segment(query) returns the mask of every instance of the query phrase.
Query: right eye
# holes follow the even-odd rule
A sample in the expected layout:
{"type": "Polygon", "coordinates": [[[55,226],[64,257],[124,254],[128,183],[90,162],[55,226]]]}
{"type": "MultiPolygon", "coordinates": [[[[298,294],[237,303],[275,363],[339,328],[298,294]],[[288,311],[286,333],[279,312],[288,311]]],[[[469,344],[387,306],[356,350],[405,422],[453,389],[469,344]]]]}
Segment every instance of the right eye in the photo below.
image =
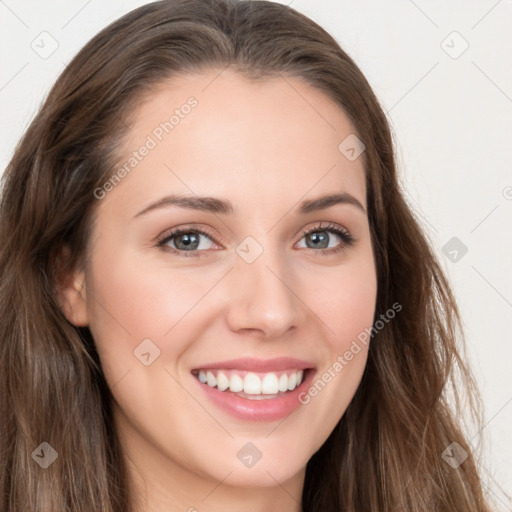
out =
{"type": "Polygon", "coordinates": [[[196,257],[204,255],[202,253],[209,249],[208,242],[203,242],[201,238],[206,238],[212,241],[212,236],[205,230],[197,228],[180,228],[167,232],[166,232],[158,242],[157,246],[161,248],[162,250],[187,257],[194,256],[196,257]]]}

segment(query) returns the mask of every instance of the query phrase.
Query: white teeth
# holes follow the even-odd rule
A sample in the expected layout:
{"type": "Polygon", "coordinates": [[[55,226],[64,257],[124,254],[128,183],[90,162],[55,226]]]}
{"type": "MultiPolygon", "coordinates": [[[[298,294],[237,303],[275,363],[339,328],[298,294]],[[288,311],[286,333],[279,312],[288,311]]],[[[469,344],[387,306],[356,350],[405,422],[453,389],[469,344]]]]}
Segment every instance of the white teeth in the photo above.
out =
{"type": "Polygon", "coordinates": [[[244,379],[244,392],[248,394],[252,394],[257,395],[261,394],[261,387],[262,385],[261,380],[256,374],[248,372],[244,379]]]}
{"type": "Polygon", "coordinates": [[[297,377],[296,373],[292,373],[288,378],[288,390],[294,390],[297,384],[297,377]]]}
{"type": "Polygon", "coordinates": [[[230,370],[218,371],[199,370],[197,376],[200,382],[214,388],[224,391],[229,390],[230,392],[237,393],[243,392],[247,395],[253,395],[250,399],[261,399],[265,394],[267,398],[272,398],[280,392],[282,393],[293,390],[303,382],[304,370],[298,370],[290,372],[285,372],[278,376],[276,373],[272,372],[261,374],[257,374],[253,372],[246,372],[244,377],[230,370]]]}
{"type": "Polygon", "coordinates": [[[285,374],[283,374],[279,379],[278,388],[280,392],[284,392],[288,390],[288,376],[285,374]]]}
{"type": "Polygon", "coordinates": [[[206,377],[208,386],[213,387],[215,387],[217,384],[217,380],[215,376],[211,372],[207,372],[206,377]]]}
{"type": "Polygon", "coordinates": [[[278,381],[277,376],[273,373],[269,373],[265,375],[261,384],[261,394],[275,394],[279,392],[278,385],[278,381]]]}
{"type": "Polygon", "coordinates": [[[223,372],[219,372],[217,375],[217,386],[220,391],[224,391],[225,390],[230,386],[230,382],[229,380],[223,372]]]}
{"type": "Polygon", "coordinates": [[[231,376],[229,388],[231,392],[239,392],[243,391],[244,387],[244,382],[242,378],[238,375],[235,374],[231,376]]]}

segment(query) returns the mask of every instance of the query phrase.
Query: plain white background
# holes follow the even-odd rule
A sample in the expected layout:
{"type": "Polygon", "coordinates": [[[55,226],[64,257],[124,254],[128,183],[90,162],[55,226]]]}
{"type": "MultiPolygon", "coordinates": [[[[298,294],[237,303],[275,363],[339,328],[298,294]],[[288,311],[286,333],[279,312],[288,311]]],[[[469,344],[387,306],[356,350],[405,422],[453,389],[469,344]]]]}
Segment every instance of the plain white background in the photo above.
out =
{"type": "MultiPolygon", "coordinates": [[[[351,1],[347,0],[280,0],[313,19],[331,33],[355,60],[367,77],[387,113],[394,132],[402,181],[410,204],[424,226],[452,283],[461,309],[467,337],[468,355],[484,398],[486,424],[483,430],[468,433],[473,443],[483,440],[486,451],[482,463],[508,494],[512,496],[512,384],[510,366],[512,361],[512,69],[510,62],[512,51],[512,0],[453,1],[395,0],[384,2],[376,0],[351,1]]],[[[142,0],[56,0],[41,2],[34,0],[0,0],[0,164],[2,171],[7,164],[17,141],[27,127],[53,82],[73,56],[91,37],[113,20],[146,2],[142,0]]],[[[512,502],[485,476],[486,485],[502,511],[512,511],[512,502]]]]}

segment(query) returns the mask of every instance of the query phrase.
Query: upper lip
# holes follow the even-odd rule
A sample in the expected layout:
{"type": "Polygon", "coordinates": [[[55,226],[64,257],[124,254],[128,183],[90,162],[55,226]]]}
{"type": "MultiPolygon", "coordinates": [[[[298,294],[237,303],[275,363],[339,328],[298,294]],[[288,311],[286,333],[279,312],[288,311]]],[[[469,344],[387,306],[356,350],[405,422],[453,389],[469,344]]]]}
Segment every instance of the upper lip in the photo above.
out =
{"type": "Polygon", "coordinates": [[[243,358],[207,363],[196,367],[192,370],[209,369],[224,369],[241,370],[257,372],[265,372],[280,371],[290,369],[307,369],[314,368],[314,364],[308,361],[287,357],[281,357],[270,359],[243,358]]]}

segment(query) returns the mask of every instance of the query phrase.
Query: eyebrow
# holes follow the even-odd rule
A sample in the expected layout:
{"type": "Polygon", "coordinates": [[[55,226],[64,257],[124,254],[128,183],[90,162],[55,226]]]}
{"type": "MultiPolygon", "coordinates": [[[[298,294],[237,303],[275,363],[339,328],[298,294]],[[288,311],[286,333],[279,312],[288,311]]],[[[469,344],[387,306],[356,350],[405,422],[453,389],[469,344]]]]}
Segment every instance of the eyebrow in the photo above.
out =
{"type": "MultiPolygon", "coordinates": [[[[164,197],[148,205],[135,215],[135,218],[154,210],[174,206],[183,208],[227,215],[235,213],[235,209],[231,202],[218,198],[172,194],[164,197]]],[[[366,214],[366,211],[362,204],[353,196],[348,193],[344,192],[322,196],[317,198],[303,201],[298,208],[298,213],[303,215],[316,211],[322,210],[338,204],[345,204],[354,206],[366,214]]]]}

